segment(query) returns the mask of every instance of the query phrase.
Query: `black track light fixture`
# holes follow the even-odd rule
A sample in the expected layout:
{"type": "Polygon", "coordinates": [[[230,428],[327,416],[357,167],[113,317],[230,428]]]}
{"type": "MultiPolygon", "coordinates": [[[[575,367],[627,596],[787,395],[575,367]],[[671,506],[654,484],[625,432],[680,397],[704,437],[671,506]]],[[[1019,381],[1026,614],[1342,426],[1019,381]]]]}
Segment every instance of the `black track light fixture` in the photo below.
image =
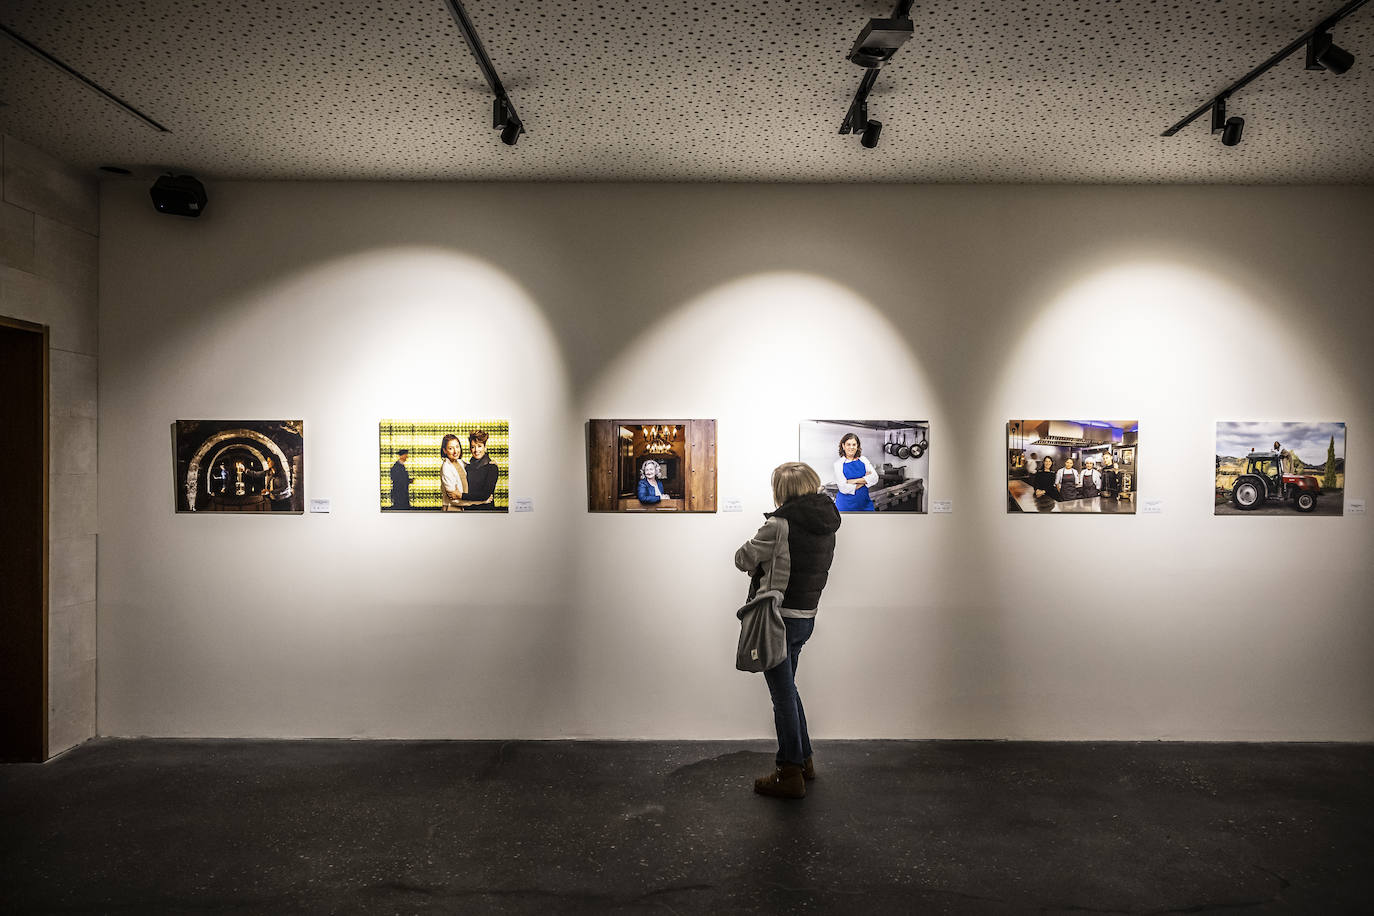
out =
{"type": "Polygon", "coordinates": [[[493,128],[501,131],[501,141],[508,146],[515,146],[524,128],[509,102],[498,98],[493,101],[493,128]]]}
{"type": "Polygon", "coordinates": [[[914,0],[899,0],[891,17],[884,19],[872,19],[864,26],[846,58],[866,71],[839,130],[840,134],[860,133],[862,147],[871,149],[876,147],[882,128],[881,121],[868,119],[867,100],[880,70],[913,35],[914,27],[909,15],[914,0]]]}
{"type": "Polygon", "coordinates": [[[1306,70],[1326,70],[1337,75],[1345,74],[1354,64],[1354,55],[1334,44],[1330,34],[1324,31],[1313,35],[1307,44],[1306,70]]]}
{"type": "Polygon", "coordinates": [[[1221,133],[1221,143],[1228,147],[1237,145],[1241,141],[1245,122],[1243,118],[1236,116],[1227,118],[1226,99],[1223,97],[1216,100],[1212,106],[1212,113],[1211,130],[1213,134],[1221,133]]]}
{"type": "Polygon", "coordinates": [[[500,130],[502,143],[513,147],[521,134],[525,132],[522,122],[516,113],[514,106],[480,40],[461,0],[447,0],[448,7],[483,75],[495,96],[493,123],[494,128],[500,130]]]}
{"type": "Polygon", "coordinates": [[[1301,48],[1306,48],[1306,70],[1327,70],[1338,75],[1347,72],[1354,63],[1354,55],[1335,45],[1329,32],[1336,24],[1365,4],[1369,0],[1350,0],[1267,60],[1208,100],[1184,118],[1163,132],[1164,137],[1171,136],[1210,110],[1212,115],[1212,132],[1222,134],[1222,143],[1227,146],[1234,146],[1240,143],[1245,121],[1237,117],[1227,118],[1225,112],[1226,100],[1234,93],[1301,48]]]}

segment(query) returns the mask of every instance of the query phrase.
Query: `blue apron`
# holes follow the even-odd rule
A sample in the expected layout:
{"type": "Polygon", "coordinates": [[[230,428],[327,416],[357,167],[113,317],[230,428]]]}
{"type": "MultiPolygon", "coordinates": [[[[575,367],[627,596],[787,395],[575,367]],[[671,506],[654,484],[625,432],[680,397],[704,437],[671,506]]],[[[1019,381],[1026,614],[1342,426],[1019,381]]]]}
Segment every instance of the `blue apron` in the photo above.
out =
{"type": "MultiPolygon", "coordinates": [[[[867,485],[857,487],[854,494],[850,495],[842,492],[836,492],[836,506],[839,511],[877,511],[870,497],[867,485]]],[[[846,480],[853,478],[863,477],[866,473],[866,468],[862,460],[853,460],[845,463],[842,468],[842,472],[846,480]]]]}

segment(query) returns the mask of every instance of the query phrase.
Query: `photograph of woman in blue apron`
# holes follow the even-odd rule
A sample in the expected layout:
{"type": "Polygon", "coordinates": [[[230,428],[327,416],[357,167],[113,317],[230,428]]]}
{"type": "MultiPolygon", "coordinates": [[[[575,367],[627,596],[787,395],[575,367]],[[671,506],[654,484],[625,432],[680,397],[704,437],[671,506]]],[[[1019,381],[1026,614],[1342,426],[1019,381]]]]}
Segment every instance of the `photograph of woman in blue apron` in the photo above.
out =
{"type": "Polygon", "coordinates": [[[842,512],[853,511],[877,511],[868,489],[879,481],[879,476],[873,465],[864,457],[858,435],[848,432],[841,438],[838,449],[840,457],[835,463],[834,472],[839,487],[835,498],[837,509],[842,512]]]}

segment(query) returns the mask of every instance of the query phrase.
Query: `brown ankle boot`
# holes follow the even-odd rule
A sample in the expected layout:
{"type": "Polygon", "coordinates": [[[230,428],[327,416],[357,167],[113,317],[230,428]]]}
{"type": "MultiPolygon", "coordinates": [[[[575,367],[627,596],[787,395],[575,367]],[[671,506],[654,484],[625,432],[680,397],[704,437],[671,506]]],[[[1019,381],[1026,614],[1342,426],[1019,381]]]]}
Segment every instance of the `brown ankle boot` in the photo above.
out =
{"type": "Polygon", "coordinates": [[[802,774],[805,781],[813,781],[816,777],[815,769],[812,757],[808,757],[803,761],[802,770],[802,774]]]}
{"type": "Polygon", "coordinates": [[[802,767],[791,764],[779,766],[768,774],[755,780],[755,792],[764,795],[783,798],[804,798],[806,793],[802,767]]]}

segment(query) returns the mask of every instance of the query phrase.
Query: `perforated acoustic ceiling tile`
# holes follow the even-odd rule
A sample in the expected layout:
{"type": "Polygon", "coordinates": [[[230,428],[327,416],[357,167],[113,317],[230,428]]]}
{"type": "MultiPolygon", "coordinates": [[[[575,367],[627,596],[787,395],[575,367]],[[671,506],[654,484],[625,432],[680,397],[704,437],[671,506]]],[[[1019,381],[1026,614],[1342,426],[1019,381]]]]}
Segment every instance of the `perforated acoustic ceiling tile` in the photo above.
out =
{"type": "Polygon", "coordinates": [[[161,134],[10,41],[0,38],[0,128],[87,168],[111,162],[146,171],[172,168],[220,178],[341,179],[1134,183],[1368,183],[1374,180],[1374,5],[1357,11],[1335,30],[1335,39],[1358,59],[1345,75],[1305,71],[1299,52],[1232,98],[1229,112],[1247,119],[1242,145],[1226,149],[1209,133],[1206,116],[1170,139],[1160,132],[1338,7],[1338,0],[931,0],[914,6],[915,36],[880,74],[869,112],[885,125],[873,151],[837,131],[863,72],[844,57],[866,20],[891,14],[892,2],[468,0],[466,7],[528,130],[514,149],[502,145],[490,122],[491,96],[443,0],[337,0],[328,3],[189,0],[5,0],[0,21],[171,129],[161,134]]]}

